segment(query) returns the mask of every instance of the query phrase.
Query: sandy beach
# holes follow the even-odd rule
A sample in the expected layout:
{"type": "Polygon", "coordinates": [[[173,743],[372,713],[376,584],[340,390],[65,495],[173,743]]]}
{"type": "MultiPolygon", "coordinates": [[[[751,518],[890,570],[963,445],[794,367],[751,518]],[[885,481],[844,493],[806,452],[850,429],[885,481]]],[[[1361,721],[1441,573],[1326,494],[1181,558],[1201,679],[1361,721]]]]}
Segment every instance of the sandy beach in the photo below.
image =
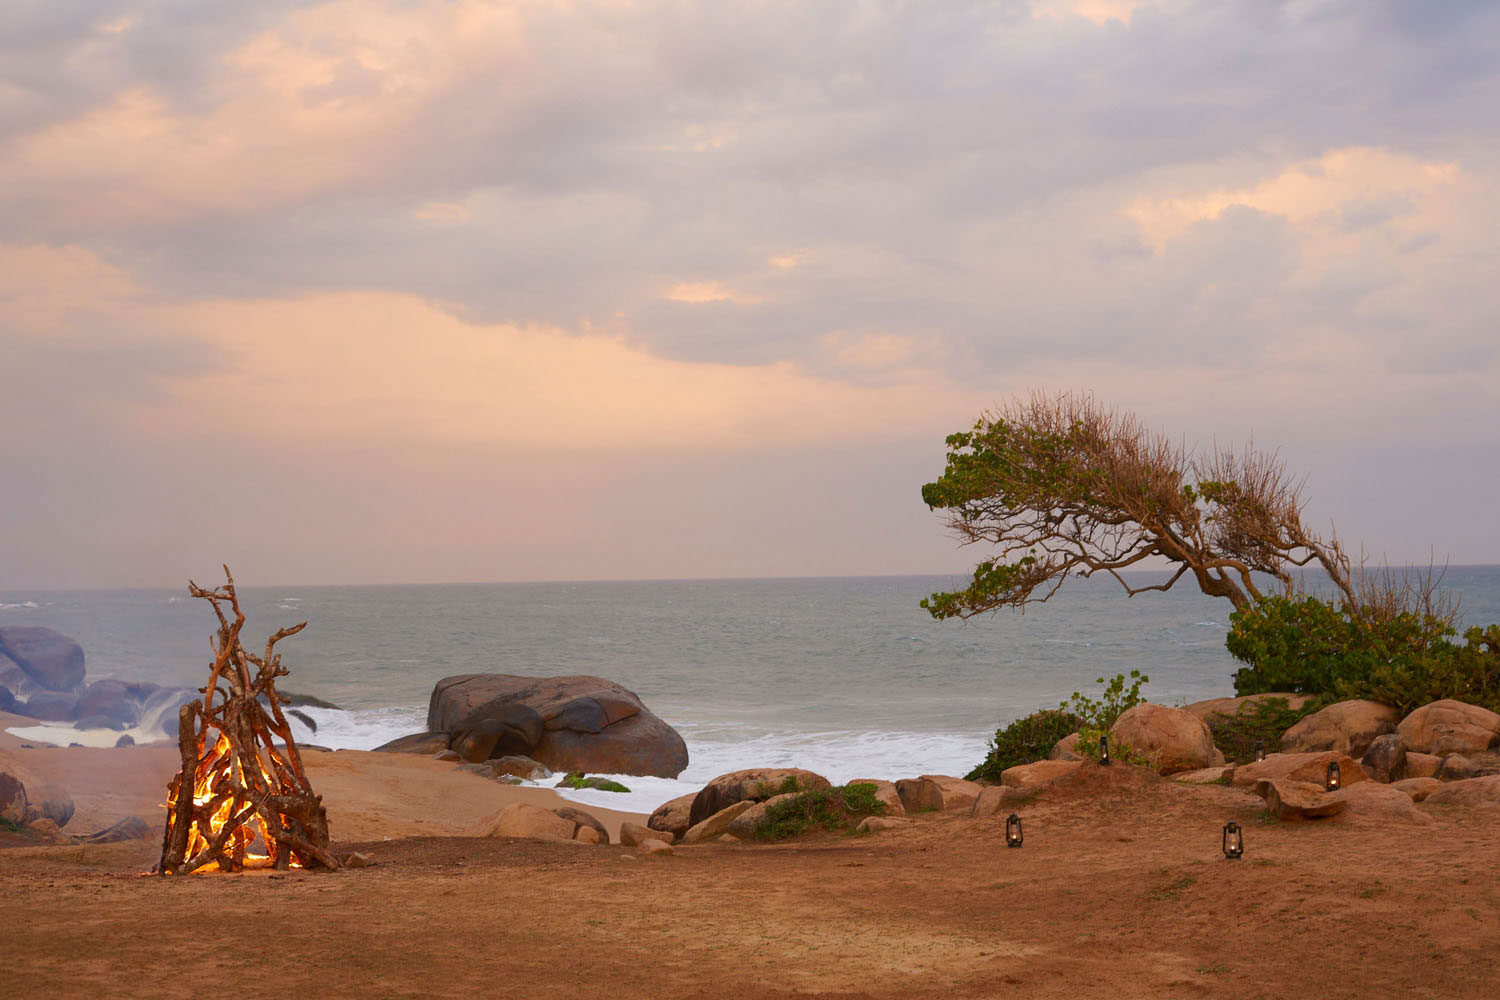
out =
{"type": "MultiPolygon", "coordinates": [[[[1132,790],[1109,784],[1047,792],[1025,809],[1025,847],[1008,851],[999,821],[954,814],[921,815],[909,826],[868,836],[820,835],[782,844],[712,843],[653,858],[623,847],[464,837],[475,820],[513,801],[562,804],[550,789],[507,787],[426,758],[350,751],[307,753],[309,776],[326,801],[337,850],[366,852],[375,866],[351,871],[145,877],[160,848],[156,837],[105,846],[12,846],[0,851],[9,981],[18,996],[199,997],[215,982],[246,973],[275,991],[314,989],[327,996],[409,997],[497,992],[511,996],[978,997],[1291,997],[1492,997],[1500,932],[1500,844],[1493,835],[1494,811],[1428,807],[1429,824],[1272,822],[1259,799],[1244,790],[1154,780],[1132,790]],[[1227,862],[1219,852],[1220,827],[1231,818],[1246,827],[1246,857],[1227,862]]],[[[67,832],[88,832],[129,814],[160,822],[160,790],[176,767],[172,748],[22,749],[6,735],[0,763],[68,785],[78,808],[67,832]]],[[[615,835],[626,814],[590,809],[615,835]]]]}

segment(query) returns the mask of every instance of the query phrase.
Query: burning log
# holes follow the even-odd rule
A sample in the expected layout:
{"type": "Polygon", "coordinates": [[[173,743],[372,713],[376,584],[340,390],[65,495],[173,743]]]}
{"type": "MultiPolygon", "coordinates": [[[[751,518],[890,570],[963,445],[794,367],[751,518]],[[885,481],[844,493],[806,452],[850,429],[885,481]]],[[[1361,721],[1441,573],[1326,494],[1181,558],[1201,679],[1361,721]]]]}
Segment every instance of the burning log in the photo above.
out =
{"type": "Polygon", "coordinates": [[[244,650],[239,636],[245,621],[227,565],[225,585],[208,590],[189,580],[190,595],[209,601],[220,623],[212,644],[215,658],[202,700],[183,705],[179,712],[179,748],[183,765],[168,787],[167,818],[158,873],[194,872],[214,864],[223,872],[259,867],[307,867],[340,868],[339,860],[330,852],[326,812],[310,786],[274,685],[277,678],[288,675],[275,648],[278,641],[301,631],[307,622],[279,630],[268,639],[262,657],[244,650]]]}

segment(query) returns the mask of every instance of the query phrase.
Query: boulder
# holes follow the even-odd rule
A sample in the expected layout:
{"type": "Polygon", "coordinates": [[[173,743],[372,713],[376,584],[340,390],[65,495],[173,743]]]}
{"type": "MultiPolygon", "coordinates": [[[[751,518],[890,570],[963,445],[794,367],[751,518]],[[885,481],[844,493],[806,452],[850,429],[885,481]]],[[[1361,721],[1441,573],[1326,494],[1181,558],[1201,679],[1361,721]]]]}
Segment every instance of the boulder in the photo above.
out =
{"type": "Polygon", "coordinates": [[[1371,742],[1361,760],[1361,765],[1367,775],[1377,782],[1390,783],[1406,778],[1407,752],[1402,745],[1398,734],[1392,732],[1377,737],[1371,742]]]}
{"type": "Polygon", "coordinates": [[[121,734],[113,745],[117,748],[125,748],[135,746],[134,738],[128,734],[121,734]]]}
{"type": "Polygon", "coordinates": [[[48,818],[60,828],[66,826],[74,814],[75,804],[68,792],[59,786],[51,783],[45,783],[38,785],[34,785],[27,790],[26,823],[30,823],[39,818],[48,818]]]}
{"type": "Polygon", "coordinates": [[[1374,781],[1367,781],[1352,785],[1330,794],[1329,798],[1340,798],[1345,804],[1344,817],[1356,823],[1385,826],[1391,823],[1430,824],[1433,820],[1417,809],[1411,797],[1403,791],[1374,781]]]}
{"type": "Polygon", "coordinates": [[[1392,707],[1368,700],[1352,700],[1329,705],[1305,717],[1286,731],[1282,738],[1281,749],[1285,752],[1310,752],[1336,750],[1357,758],[1363,755],[1376,737],[1395,732],[1401,714],[1392,707]]]}
{"type": "Polygon", "coordinates": [[[858,784],[871,784],[876,786],[875,798],[886,806],[885,816],[901,816],[905,814],[905,809],[895,783],[885,780],[860,778],[847,781],[845,787],[858,784]]]}
{"type": "Polygon", "coordinates": [[[750,808],[740,813],[729,823],[726,832],[741,840],[751,840],[755,838],[758,827],[764,819],[767,812],[773,805],[795,798],[797,793],[789,793],[774,796],[763,801],[753,803],[750,808]]]}
{"type": "Polygon", "coordinates": [[[829,780],[808,770],[794,768],[756,768],[727,773],[716,777],[697,793],[692,802],[689,815],[689,826],[694,826],[732,804],[742,801],[759,802],[794,788],[800,791],[831,787],[829,780]]]}
{"type": "Polygon", "coordinates": [[[1415,709],[1400,722],[1397,730],[1406,749],[1443,756],[1450,754],[1482,751],[1500,743],[1500,715],[1485,708],[1450,699],[1444,699],[1415,709]]]}
{"type": "Polygon", "coordinates": [[[1455,781],[1469,779],[1477,776],[1477,767],[1471,760],[1460,754],[1455,753],[1444,757],[1436,776],[1441,781],[1455,781]]]}
{"type": "Polygon", "coordinates": [[[25,703],[17,702],[13,709],[14,713],[42,721],[71,722],[76,719],[77,698],[75,694],[43,690],[33,693],[25,703]]]}
{"type": "Polygon", "coordinates": [[[79,695],[75,709],[79,729],[101,729],[106,728],[119,730],[133,727],[140,722],[142,703],[136,694],[140,687],[112,679],[105,679],[89,683],[79,695]]]}
{"type": "Polygon", "coordinates": [[[508,734],[493,747],[491,756],[525,754],[555,770],[676,777],[688,764],[686,745],[678,733],[648,710],[633,692],[600,677],[582,676],[537,678],[503,674],[470,674],[443,678],[434,688],[429,708],[428,729],[455,732],[473,727],[483,718],[503,722],[508,734]]]}
{"type": "Polygon", "coordinates": [[[24,672],[29,680],[41,688],[57,692],[72,692],[82,684],[85,674],[84,652],[77,642],[49,628],[30,626],[0,626],[0,650],[24,672]]]}
{"type": "Polygon", "coordinates": [[[1038,789],[1075,772],[1084,765],[1082,761],[1049,760],[1011,767],[1001,773],[1002,786],[1030,791],[1038,789]]]}
{"type": "Polygon", "coordinates": [[[1436,777],[1442,762],[1442,758],[1436,755],[1423,753],[1407,750],[1405,754],[1406,768],[1406,774],[1407,778],[1426,777],[1436,777]]]}
{"type": "Polygon", "coordinates": [[[1443,787],[1443,783],[1432,777],[1415,777],[1402,779],[1391,783],[1390,787],[1399,790],[1410,797],[1415,802],[1422,802],[1434,791],[1443,787]]]}
{"type": "Polygon", "coordinates": [[[498,775],[505,774],[528,780],[538,781],[553,776],[553,772],[549,768],[537,761],[525,756],[511,755],[490,759],[486,763],[498,775]]]}
{"type": "Polygon", "coordinates": [[[691,807],[696,798],[697,792],[672,799],[658,807],[648,819],[647,825],[648,829],[672,834],[672,840],[680,840],[690,826],[691,807]]]}
{"type": "Polygon", "coordinates": [[[1279,819],[1309,819],[1324,818],[1341,813],[1347,807],[1347,800],[1334,793],[1327,793],[1321,784],[1282,779],[1261,778],[1254,782],[1253,791],[1265,801],[1268,812],[1279,819]]]}
{"type": "Polygon", "coordinates": [[[11,689],[0,682],[0,712],[12,712],[17,702],[17,700],[11,689]]]}
{"type": "Polygon", "coordinates": [[[1193,784],[1208,784],[1221,782],[1233,774],[1234,768],[1230,766],[1220,766],[1179,773],[1172,776],[1174,781],[1193,784]]]}
{"type": "Polygon", "coordinates": [[[1033,790],[1021,787],[1001,786],[988,786],[983,788],[971,807],[970,816],[974,818],[987,818],[1002,813],[1008,813],[1033,798],[1033,790]]]}
{"type": "MultiPolygon", "coordinates": [[[[9,693],[13,696],[27,694],[34,686],[22,668],[0,650],[0,689],[9,693]]],[[[0,694],[0,705],[5,704],[5,696],[0,694]]],[[[9,711],[8,707],[0,710],[9,711]]]]}
{"type": "Polygon", "coordinates": [[[423,732],[400,737],[374,748],[376,752],[402,753],[411,753],[433,755],[449,749],[449,735],[444,732],[423,732]]]}
{"type": "MultiPolygon", "coordinates": [[[[594,843],[610,844],[609,834],[603,824],[596,818],[584,810],[569,806],[553,808],[553,813],[573,823],[579,828],[589,828],[596,834],[594,843]]],[[[575,830],[573,839],[579,839],[576,834],[580,831],[575,830]]]]}
{"type": "Polygon", "coordinates": [[[549,810],[527,803],[513,803],[481,819],[471,831],[471,835],[482,837],[505,837],[550,840],[571,840],[578,824],[549,810]]]}
{"type": "Polygon", "coordinates": [[[1048,760],[1079,761],[1083,759],[1076,749],[1082,733],[1073,733],[1056,742],[1048,755],[1048,760]]]}
{"type": "Polygon", "coordinates": [[[658,840],[669,844],[676,839],[675,835],[667,831],[653,830],[630,821],[623,821],[620,828],[620,843],[625,846],[635,847],[647,840],[658,840]]]}
{"type": "Polygon", "coordinates": [[[1236,716],[1245,705],[1273,699],[1284,699],[1290,708],[1296,709],[1301,707],[1311,700],[1311,696],[1303,694],[1278,692],[1271,692],[1235,697],[1216,698],[1197,702],[1184,706],[1182,710],[1194,715],[1206,722],[1211,715],[1236,716]]]}
{"type": "Polygon", "coordinates": [[[923,775],[913,779],[903,779],[894,783],[906,814],[925,812],[968,812],[984,787],[974,782],[946,775],[923,775]]]}
{"type": "Polygon", "coordinates": [[[1110,730],[1111,739],[1129,746],[1152,762],[1152,767],[1164,775],[1225,764],[1223,754],[1214,746],[1208,726],[1197,716],[1183,710],[1150,703],[1141,703],[1121,714],[1110,730]]]}
{"type": "Polygon", "coordinates": [[[600,835],[595,828],[585,825],[581,825],[576,828],[573,839],[578,842],[588,845],[597,845],[602,842],[600,835]]]}
{"type": "Polygon", "coordinates": [[[143,818],[136,816],[127,816],[109,827],[94,833],[75,838],[76,843],[89,844],[111,843],[150,838],[156,831],[153,825],[146,822],[143,818]]]}
{"type": "Polygon", "coordinates": [[[1424,803],[1432,805],[1488,806],[1500,806],[1500,775],[1494,775],[1450,782],[1428,794],[1424,803]]]}
{"type": "Polygon", "coordinates": [[[689,828],[681,839],[683,844],[697,844],[714,839],[728,832],[729,825],[741,814],[755,807],[756,802],[746,799],[734,803],[722,809],[689,828]]]}
{"type": "Polygon", "coordinates": [[[544,724],[540,714],[524,705],[497,705],[489,709],[489,715],[476,716],[459,724],[450,734],[450,747],[467,760],[478,762],[494,757],[517,755],[528,755],[534,752],[544,732],[544,724]]]}
{"type": "Polygon", "coordinates": [[[28,810],[28,802],[26,790],[21,780],[9,773],[0,770],[0,819],[15,825],[20,825],[25,822],[28,810]]]}
{"type": "Polygon", "coordinates": [[[26,823],[26,829],[43,841],[56,844],[72,843],[72,838],[62,832],[54,821],[46,817],[38,817],[26,823]]]}
{"type": "Polygon", "coordinates": [[[1347,755],[1334,751],[1327,751],[1319,753],[1283,753],[1271,754],[1263,761],[1253,762],[1236,767],[1232,776],[1232,784],[1237,787],[1251,787],[1261,779],[1313,784],[1322,789],[1325,783],[1328,763],[1333,760],[1339,763],[1341,786],[1347,787],[1355,783],[1370,780],[1358,763],[1347,755]]]}
{"type": "Polygon", "coordinates": [[[653,856],[664,856],[674,854],[673,847],[664,841],[655,839],[647,839],[637,844],[637,849],[643,854],[653,856]]]}

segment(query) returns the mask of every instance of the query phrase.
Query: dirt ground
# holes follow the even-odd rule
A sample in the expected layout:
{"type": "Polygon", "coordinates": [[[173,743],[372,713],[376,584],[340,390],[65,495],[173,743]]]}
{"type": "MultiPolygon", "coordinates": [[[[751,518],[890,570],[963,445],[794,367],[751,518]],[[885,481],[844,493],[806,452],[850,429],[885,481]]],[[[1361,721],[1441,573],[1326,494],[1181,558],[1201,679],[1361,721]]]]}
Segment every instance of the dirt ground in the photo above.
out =
{"type": "Polygon", "coordinates": [[[833,996],[855,998],[987,997],[1486,998],[1500,997],[1500,811],[1428,808],[1429,826],[1273,822],[1253,795],[1225,787],[1160,783],[1139,790],[1045,796],[1024,809],[1025,845],[1007,850],[1000,821],[931,814],[902,829],[858,837],[829,835],[779,845],[709,844],[650,858],[625,848],[425,836],[341,843],[372,855],[376,866],[352,871],[146,877],[160,843],[0,849],[7,996],[202,998],[237,982],[281,996],[374,997],[478,996],[604,998],[833,996]],[[1219,851],[1221,825],[1231,818],[1245,825],[1245,859],[1227,862],[1219,851]]]}

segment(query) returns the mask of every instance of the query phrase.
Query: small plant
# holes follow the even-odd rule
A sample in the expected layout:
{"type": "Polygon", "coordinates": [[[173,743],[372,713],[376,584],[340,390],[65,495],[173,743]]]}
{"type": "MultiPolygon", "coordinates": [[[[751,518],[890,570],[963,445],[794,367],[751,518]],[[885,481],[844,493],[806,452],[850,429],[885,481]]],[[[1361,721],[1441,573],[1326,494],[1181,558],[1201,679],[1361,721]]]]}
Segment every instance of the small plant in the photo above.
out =
{"type": "Polygon", "coordinates": [[[21,824],[12,820],[4,818],[0,818],[0,830],[8,832],[21,832],[23,828],[21,824]]]}
{"type": "Polygon", "coordinates": [[[578,789],[590,788],[610,792],[627,793],[631,790],[622,784],[613,780],[599,777],[588,777],[582,772],[570,772],[554,787],[568,787],[578,789]]]}
{"type": "Polygon", "coordinates": [[[1293,724],[1317,709],[1317,702],[1310,702],[1300,708],[1292,708],[1286,698],[1275,697],[1241,703],[1236,715],[1210,714],[1206,720],[1215,745],[1230,763],[1246,763],[1254,760],[1256,741],[1263,741],[1269,753],[1279,749],[1282,736],[1293,724]]]}
{"type": "Polygon", "coordinates": [[[763,801],[777,795],[794,793],[804,790],[796,775],[786,775],[778,785],[772,786],[762,781],[755,784],[753,798],[763,801]]]}
{"type": "MultiPolygon", "coordinates": [[[[1111,760],[1151,768],[1156,763],[1149,756],[1135,750],[1132,745],[1112,736],[1110,740],[1111,760]]],[[[1097,760],[1100,755],[1100,738],[1108,731],[1086,726],[1079,731],[1080,737],[1074,747],[1074,753],[1086,760],[1097,760]]]]}
{"type": "Polygon", "coordinates": [[[1136,670],[1131,670],[1128,677],[1124,674],[1118,674],[1107,682],[1101,677],[1096,679],[1096,683],[1106,685],[1099,698],[1092,698],[1075,691],[1070,700],[1059,705],[1059,711],[1068,712],[1080,718],[1085,727],[1107,732],[1124,712],[1147,700],[1139,693],[1142,685],[1149,682],[1149,677],[1136,670]]]}
{"type": "Polygon", "coordinates": [[[877,786],[870,783],[858,783],[849,785],[795,792],[794,797],[768,805],[754,833],[758,840],[773,841],[798,836],[812,829],[848,832],[860,820],[867,816],[884,814],[887,806],[876,797],[877,786]]]}
{"type": "Polygon", "coordinates": [[[1045,759],[1058,741],[1078,730],[1084,721],[1069,711],[1048,709],[1036,712],[997,731],[991,741],[987,757],[965,777],[971,781],[983,780],[998,782],[1003,771],[1011,767],[1045,759]]]}

